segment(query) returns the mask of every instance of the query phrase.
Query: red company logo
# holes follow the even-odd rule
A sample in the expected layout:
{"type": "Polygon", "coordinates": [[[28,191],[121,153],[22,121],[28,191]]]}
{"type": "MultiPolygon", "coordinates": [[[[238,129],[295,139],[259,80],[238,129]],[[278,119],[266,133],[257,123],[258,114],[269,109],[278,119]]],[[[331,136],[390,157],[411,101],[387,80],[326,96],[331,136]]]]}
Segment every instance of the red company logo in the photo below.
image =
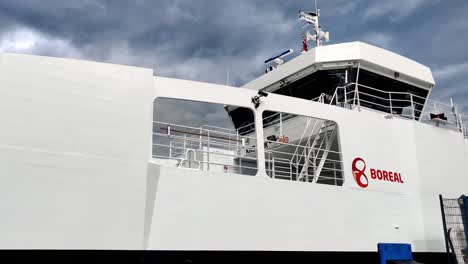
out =
{"type": "MultiPolygon", "coordinates": [[[[362,188],[367,188],[369,185],[369,177],[365,174],[367,166],[365,161],[359,157],[353,160],[352,166],[352,170],[353,176],[358,186],[362,188]]],[[[403,184],[404,182],[401,177],[401,173],[375,169],[371,168],[370,171],[370,180],[376,180],[403,184]]]]}
{"type": "Polygon", "coordinates": [[[361,158],[356,158],[353,162],[352,167],[353,175],[356,182],[361,188],[367,188],[369,184],[369,182],[367,176],[365,175],[366,165],[365,161],[361,158]],[[358,168],[358,165],[359,163],[361,168],[358,168]]]}

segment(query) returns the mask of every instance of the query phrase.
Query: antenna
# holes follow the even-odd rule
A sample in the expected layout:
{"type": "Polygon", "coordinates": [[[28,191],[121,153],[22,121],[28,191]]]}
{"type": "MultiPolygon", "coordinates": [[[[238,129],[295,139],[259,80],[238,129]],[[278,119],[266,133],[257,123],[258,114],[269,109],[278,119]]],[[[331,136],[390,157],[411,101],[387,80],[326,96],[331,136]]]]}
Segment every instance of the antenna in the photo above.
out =
{"type": "Polygon", "coordinates": [[[315,8],[317,15],[319,12],[318,7],[317,0],[315,0],[315,8]]]}
{"type": "Polygon", "coordinates": [[[306,42],[312,40],[316,42],[316,46],[318,47],[322,45],[322,39],[323,39],[327,42],[329,41],[330,35],[329,37],[329,32],[322,31],[319,21],[320,13],[320,9],[318,9],[318,7],[317,0],[315,0],[315,12],[308,12],[308,13],[301,11],[299,11],[298,19],[307,23],[304,27],[309,27],[307,26],[313,25],[314,35],[311,34],[309,30],[307,30],[305,34],[306,38],[306,42]]]}
{"type": "Polygon", "coordinates": [[[266,64],[273,61],[275,65],[268,68],[267,68],[266,72],[269,72],[275,69],[284,63],[284,62],[283,58],[293,53],[294,52],[292,49],[288,49],[290,50],[287,50],[278,55],[266,60],[264,63],[266,64]]]}

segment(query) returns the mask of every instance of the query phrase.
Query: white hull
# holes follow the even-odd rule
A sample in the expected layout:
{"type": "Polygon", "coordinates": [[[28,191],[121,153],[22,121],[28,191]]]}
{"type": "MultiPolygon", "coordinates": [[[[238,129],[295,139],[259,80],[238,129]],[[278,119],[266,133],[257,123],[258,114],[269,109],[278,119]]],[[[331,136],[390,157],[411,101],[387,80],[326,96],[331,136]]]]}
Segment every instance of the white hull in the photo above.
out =
{"type": "MultiPolygon", "coordinates": [[[[332,120],[338,123],[345,180],[343,186],[331,186],[270,179],[266,176],[264,163],[259,161],[259,174],[254,177],[230,174],[197,172],[154,165],[151,157],[153,100],[158,97],[178,98],[241,106],[251,108],[250,98],[258,92],[250,89],[235,89],[217,85],[154,77],[151,70],[79,61],[6,54],[0,54],[0,61],[0,196],[0,249],[124,249],[147,250],[249,250],[310,251],[375,251],[377,242],[398,242],[411,243],[415,252],[445,252],[445,247],[438,195],[456,197],[465,192],[468,185],[468,142],[461,133],[410,120],[396,118],[388,119],[381,113],[343,109],[323,104],[271,94],[256,111],[256,126],[261,127],[261,112],[265,109],[332,120]],[[352,172],[352,161],[358,157],[363,158],[369,168],[400,172],[404,183],[370,180],[368,188],[363,189],[356,185],[352,172]]],[[[259,160],[263,155],[263,145],[258,144],[259,160]]],[[[256,135],[260,142],[264,137],[261,128],[256,135]]]]}

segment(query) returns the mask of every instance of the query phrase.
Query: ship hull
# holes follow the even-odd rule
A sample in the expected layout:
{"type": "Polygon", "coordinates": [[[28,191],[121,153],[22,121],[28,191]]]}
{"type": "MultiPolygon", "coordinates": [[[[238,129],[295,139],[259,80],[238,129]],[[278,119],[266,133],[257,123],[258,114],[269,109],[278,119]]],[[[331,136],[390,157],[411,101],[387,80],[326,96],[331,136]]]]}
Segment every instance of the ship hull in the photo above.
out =
{"type": "MultiPolygon", "coordinates": [[[[212,263],[235,264],[247,262],[250,263],[316,263],[320,261],[319,263],[358,263],[375,264],[379,263],[379,256],[377,252],[294,252],[250,251],[122,251],[70,250],[47,250],[43,251],[35,250],[22,250],[18,251],[0,251],[0,258],[3,260],[11,260],[15,263],[39,263],[43,261],[50,264],[69,263],[146,263],[158,263],[158,261],[163,261],[163,263],[199,263],[208,264],[212,263]]],[[[426,253],[413,253],[414,260],[426,264],[449,264],[446,253],[424,252],[426,253]]]]}

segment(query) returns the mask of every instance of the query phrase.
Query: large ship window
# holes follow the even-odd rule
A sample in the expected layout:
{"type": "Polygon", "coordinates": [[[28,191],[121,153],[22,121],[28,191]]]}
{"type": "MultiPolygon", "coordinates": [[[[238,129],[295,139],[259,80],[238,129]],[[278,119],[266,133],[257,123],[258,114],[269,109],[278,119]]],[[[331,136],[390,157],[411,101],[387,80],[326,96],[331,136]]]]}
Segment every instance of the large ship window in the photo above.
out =
{"type": "Polygon", "coordinates": [[[347,76],[348,83],[351,82],[355,82],[356,76],[356,68],[344,68],[342,69],[320,70],[309,75],[301,79],[283,86],[273,92],[273,93],[283,95],[309,100],[317,99],[322,93],[327,95],[332,96],[336,89],[336,87],[345,85],[347,76]]]}
{"type": "MultiPolygon", "coordinates": [[[[380,111],[399,115],[405,117],[419,119],[429,91],[391,78],[389,78],[360,68],[359,79],[359,93],[358,93],[360,105],[366,107],[380,111]]],[[[353,98],[354,94],[351,92],[347,98],[353,98]]],[[[394,74],[397,76],[400,74],[396,73],[394,74]]]]}
{"type": "Polygon", "coordinates": [[[224,108],[235,108],[244,113],[246,117],[253,117],[253,111],[247,108],[227,106],[220,104],[165,98],[157,98],[154,103],[153,134],[153,140],[152,157],[154,162],[161,165],[174,167],[187,170],[252,175],[257,173],[257,148],[255,124],[248,125],[249,134],[241,134],[224,108]]]}
{"type": "Polygon", "coordinates": [[[265,163],[268,176],[275,179],[297,181],[331,185],[342,186],[344,182],[340,148],[338,137],[338,127],[337,123],[333,121],[279,112],[267,111],[263,111],[263,125],[265,141],[265,163]]]}

